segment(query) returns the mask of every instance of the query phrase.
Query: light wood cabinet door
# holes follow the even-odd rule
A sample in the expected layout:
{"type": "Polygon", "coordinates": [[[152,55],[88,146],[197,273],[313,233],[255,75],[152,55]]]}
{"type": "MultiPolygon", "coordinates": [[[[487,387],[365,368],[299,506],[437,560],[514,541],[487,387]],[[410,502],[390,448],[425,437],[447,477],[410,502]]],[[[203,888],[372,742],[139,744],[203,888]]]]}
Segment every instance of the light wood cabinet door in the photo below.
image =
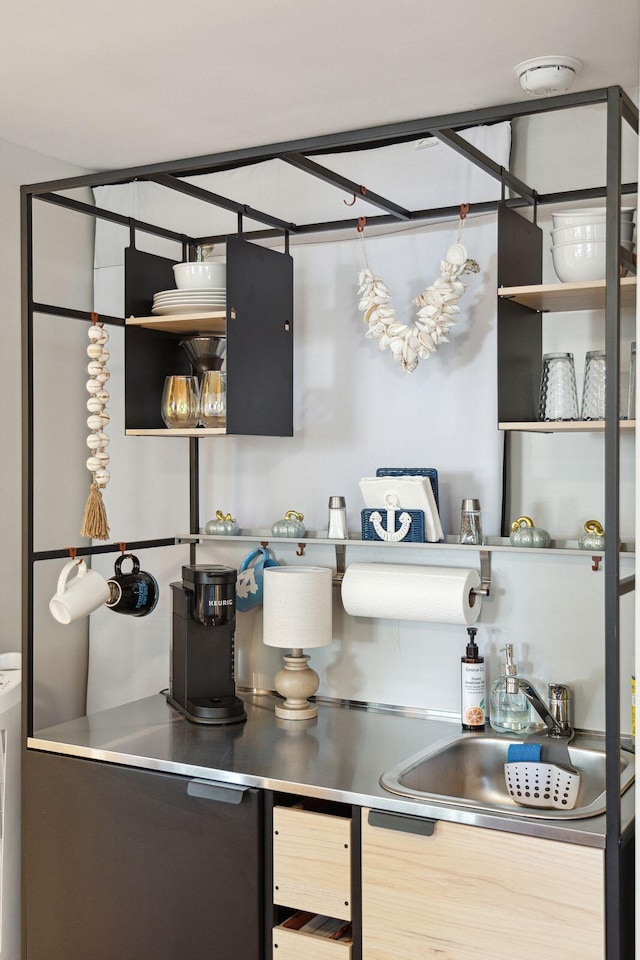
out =
{"type": "Polygon", "coordinates": [[[304,809],[275,806],[273,813],[273,876],[274,882],[273,903],[345,920],[351,920],[351,819],[313,812],[304,809]]]}
{"type": "Polygon", "coordinates": [[[364,960],[471,960],[484,956],[496,960],[511,960],[518,956],[561,956],[565,960],[605,960],[604,904],[604,851],[543,838],[529,837],[436,820],[431,837],[404,831],[421,820],[374,812],[374,820],[397,827],[393,829],[370,824],[367,809],[362,810],[362,924],[364,960]]]}

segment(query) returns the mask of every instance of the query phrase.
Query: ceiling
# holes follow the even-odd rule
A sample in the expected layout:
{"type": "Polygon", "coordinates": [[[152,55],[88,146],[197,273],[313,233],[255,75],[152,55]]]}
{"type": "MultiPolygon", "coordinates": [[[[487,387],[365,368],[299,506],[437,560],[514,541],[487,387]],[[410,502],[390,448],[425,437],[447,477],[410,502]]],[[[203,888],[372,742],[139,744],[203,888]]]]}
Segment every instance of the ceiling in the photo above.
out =
{"type": "Polygon", "coordinates": [[[561,54],[578,58],[585,64],[572,89],[587,90],[618,83],[630,91],[639,85],[640,5],[636,0],[561,0],[490,0],[454,4],[432,0],[167,0],[15,0],[0,0],[0,138],[92,170],[107,170],[200,155],[526,99],[511,71],[516,63],[534,56],[561,54]]]}

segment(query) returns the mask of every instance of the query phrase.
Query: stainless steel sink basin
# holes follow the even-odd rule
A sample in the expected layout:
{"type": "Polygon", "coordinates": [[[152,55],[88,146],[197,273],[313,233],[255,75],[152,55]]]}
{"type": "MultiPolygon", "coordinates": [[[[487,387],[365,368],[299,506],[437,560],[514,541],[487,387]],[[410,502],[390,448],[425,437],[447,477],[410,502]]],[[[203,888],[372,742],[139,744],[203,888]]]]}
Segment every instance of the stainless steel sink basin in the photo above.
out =
{"type": "MultiPolygon", "coordinates": [[[[382,775],[379,782],[388,791],[408,798],[439,802],[491,812],[506,812],[514,816],[550,819],[578,819],[597,815],[605,812],[605,751],[603,738],[578,734],[568,745],[570,763],[582,774],[576,806],[571,810],[522,806],[511,799],[505,785],[504,769],[509,744],[520,741],[490,733],[484,734],[470,733],[446,738],[397,765],[382,775]]],[[[635,773],[634,754],[621,749],[621,794],[632,784],[635,773]]],[[[545,747],[550,740],[542,735],[538,740],[543,746],[542,758],[557,763],[562,762],[553,754],[546,756],[545,747]]],[[[563,750],[554,744],[548,750],[563,750]]]]}

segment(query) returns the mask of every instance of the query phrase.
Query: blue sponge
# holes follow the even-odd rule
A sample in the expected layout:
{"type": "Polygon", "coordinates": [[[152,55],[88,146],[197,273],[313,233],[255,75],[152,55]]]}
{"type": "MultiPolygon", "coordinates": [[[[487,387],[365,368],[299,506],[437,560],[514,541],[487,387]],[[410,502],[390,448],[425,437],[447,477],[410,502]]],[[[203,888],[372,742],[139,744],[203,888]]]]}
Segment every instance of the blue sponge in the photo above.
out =
{"type": "Polygon", "coordinates": [[[540,762],[541,758],[541,745],[536,743],[513,743],[508,746],[507,762],[540,762]]]}

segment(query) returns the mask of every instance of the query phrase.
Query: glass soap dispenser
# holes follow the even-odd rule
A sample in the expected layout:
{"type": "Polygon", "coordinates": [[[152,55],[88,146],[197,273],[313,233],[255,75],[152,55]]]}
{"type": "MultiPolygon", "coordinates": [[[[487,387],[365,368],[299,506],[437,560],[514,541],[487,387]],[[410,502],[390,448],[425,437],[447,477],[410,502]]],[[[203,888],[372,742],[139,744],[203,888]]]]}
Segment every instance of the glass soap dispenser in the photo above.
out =
{"type": "Polygon", "coordinates": [[[500,651],[505,653],[504,673],[491,685],[490,696],[490,714],[489,718],[492,729],[499,733],[521,734],[528,730],[531,720],[531,710],[529,702],[524,694],[519,689],[517,693],[507,693],[507,677],[517,676],[517,666],[513,661],[513,644],[509,643],[500,651]]]}

